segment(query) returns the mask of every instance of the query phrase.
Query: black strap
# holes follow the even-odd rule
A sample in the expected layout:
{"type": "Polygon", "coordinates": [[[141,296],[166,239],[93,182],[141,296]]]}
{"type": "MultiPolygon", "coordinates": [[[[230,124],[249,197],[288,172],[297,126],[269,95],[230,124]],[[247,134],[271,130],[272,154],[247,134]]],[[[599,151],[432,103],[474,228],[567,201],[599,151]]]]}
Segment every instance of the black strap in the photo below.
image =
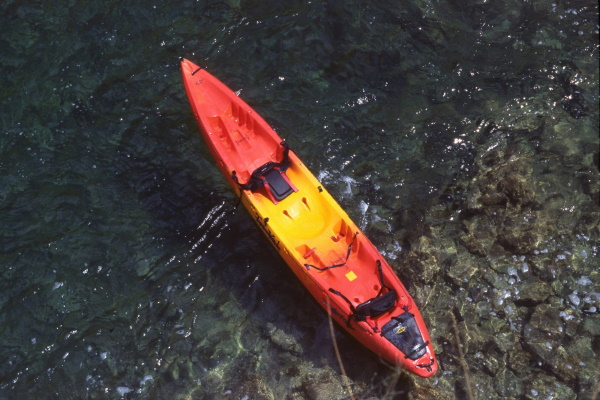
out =
{"type": "Polygon", "coordinates": [[[283,152],[283,158],[281,163],[285,163],[289,164],[289,154],[290,148],[285,139],[279,144],[282,145],[284,149],[283,152]]]}
{"type": "Polygon", "coordinates": [[[347,297],[340,292],[332,288],[329,288],[329,291],[339,296],[347,302],[352,312],[348,317],[347,321],[346,322],[348,327],[352,328],[350,324],[351,319],[354,318],[360,321],[362,321],[366,320],[366,317],[362,316],[363,315],[356,314],[356,310],[355,308],[347,297]]]}
{"type": "Polygon", "coordinates": [[[336,264],[326,267],[321,268],[311,264],[304,264],[304,265],[309,271],[311,267],[312,268],[322,271],[334,268],[342,267],[345,266],[348,261],[352,248],[353,245],[359,232],[355,232],[354,236],[352,241],[348,247],[346,257],[344,262],[340,264],[336,264]]]}
{"type": "MultiPolygon", "coordinates": [[[[240,183],[236,171],[233,171],[231,176],[233,180],[241,189],[246,190],[255,190],[261,186],[264,182],[260,176],[263,173],[258,174],[258,169],[253,172],[248,182],[244,184],[240,183]]],[[[264,168],[268,164],[266,164],[258,168],[264,168]]],[[[269,165],[270,166],[273,164],[269,165]]]]}
{"type": "Polygon", "coordinates": [[[386,285],[384,280],[381,262],[380,260],[377,260],[376,263],[378,269],[381,286],[378,296],[381,295],[382,292],[384,287],[389,291],[393,291],[392,290],[389,286],[386,285]]]}
{"type": "Polygon", "coordinates": [[[416,366],[420,368],[426,368],[428,372],[431,372],[432,368],[431,367],[435,362],[433,358],[430,358],[430,363],[426,364],[417,364],[416,366]]]}
{"type": "MultiPolygon", "coordinates": [[[[405,355],[405,359],[408,358],[410,358],[410,356],[416,353],[429,345],[430,342],[429,341],[425,341],[425,342],[410,352],[409,354],[405,355]]],[[[421,367],[426,367],[427,365],[418,365],[421,367]]],[[[431,364],[430,364],[429,365],[433,365],[431,364]]]]}
{"type": "Polygon", "coordinates": [[[339,296],[345,300],[348,304],[350,308],[353,313],[356,311],[355,308],[348,298],[340,292],[332,288],[329,288],[329,291],[339,296]]]}

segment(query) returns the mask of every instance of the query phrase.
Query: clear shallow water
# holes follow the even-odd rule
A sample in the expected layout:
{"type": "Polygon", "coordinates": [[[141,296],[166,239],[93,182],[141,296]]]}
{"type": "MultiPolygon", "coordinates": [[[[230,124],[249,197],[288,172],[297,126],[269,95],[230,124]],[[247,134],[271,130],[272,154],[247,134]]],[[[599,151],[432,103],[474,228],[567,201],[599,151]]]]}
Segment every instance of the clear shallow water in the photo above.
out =
{"type": "Polygon", "coordinates": [[[389,370],[339,331],[336,336],[356,398],[467,398],[467,375],[474,398],[574,398],[591,396],[597,381],[600,321],[598,142],[598,12],[595,2],[506,2],[502,4],[405,2],[323,4],[299,2],[82,2],[55,3],[6,1],[1,6],[0,191],[0,388],[3,398],[347,398],[328,332],[328,321],[241,210],[233,213],[234,198],[199,138],[180,81],[177,57],[184,56],[204,66],[237,91],[282,134],[387,257],[409,287],[428,322],[441,366],[438,376],[425,381],[389,370]],[[468,372],[464,372],[455,340],[460,337],[468,372]]]}

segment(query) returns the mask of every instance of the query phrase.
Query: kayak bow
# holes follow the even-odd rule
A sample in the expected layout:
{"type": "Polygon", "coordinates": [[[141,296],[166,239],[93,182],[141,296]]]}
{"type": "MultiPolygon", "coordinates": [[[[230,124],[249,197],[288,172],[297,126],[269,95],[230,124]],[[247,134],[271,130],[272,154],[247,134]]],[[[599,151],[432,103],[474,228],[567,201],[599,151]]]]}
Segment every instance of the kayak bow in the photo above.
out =
{"type": "Polygon", "coordinates": [[[315,299],[343,329],[386,361],[423,377],[429,377],[437,371],[438,366],[426,326],[414,301],[384,258],[289,147],[263,119],[230,89],[206,71],[188,60],[182,58],[181,65],[184,84],[191,107],[203,137],[222,172],[261,230],[315,299]]]}

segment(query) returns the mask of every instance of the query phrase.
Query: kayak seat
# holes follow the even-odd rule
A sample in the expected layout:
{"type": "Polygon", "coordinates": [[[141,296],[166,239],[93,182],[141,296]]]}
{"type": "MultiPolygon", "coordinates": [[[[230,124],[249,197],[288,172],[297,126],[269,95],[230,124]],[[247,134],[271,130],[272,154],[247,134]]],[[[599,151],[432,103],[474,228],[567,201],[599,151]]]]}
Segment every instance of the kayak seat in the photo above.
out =
{"type": "Polygon", "coordinates": [[[392,290],[380,295],[362,303],[355,307],[355,317],[360,320],[360,317],[366,318],[367,317],[376,317],[386,312],[391,309],[395,305],[397,298],[397,291],[392,290]]]}
{"type": "Polygon", "coordinates": [[[381,261],[377,259],[376,264],[379,273],[379,277],[381,284],[381,288],[376,296],[356,306],[342,293],[332,288],[328,288],[330,292],[342,298],[349,306],[351,313],[347,321],[347,325],[350,326],[350,322],[353,318],[357,321],[366,321],[368,316],[370,318],[375,318],[395,308],[398,297],[397,292],[386,285],[384,281],[381,263],[381,261]],[[388,291],[383,292],[384,288],[388,291]]]}
{"type": "Polygon", "coordinates": [[[290,182],[284,171],[278,168],[273,168],[264,174],[264,186],[272,200],[277,204],[277,202],[282,200],[295,191],[290,182]]]}
{"type": "Polygon", "coordinates": [[[232,178],[238,185],[241,189],[255,191],[264,187],[269,197],[275,204],[284,199],[292,193],[299,190],[294,186],[285,173],[290,164],[289,155],[289,147],[285,141],[281,142],[283,149],[283,160],[279,162],[270,161],[255,169],[252,173],[247,183],[244,184],[240,183],[235,170],[232,173],[232,178]]]}
{"type": "Polygon", "coordinates": [[[356,306],[354,306],[344,294],[330,287],[329,291],[343,298],[348,304],[352,312],[349,317],[354,318],[358,321],[365,321],[367,317],[375,318],[387,312],[395,306],[398,297],[396,290],[390,290],[383,294],[380,293],[375,297],[356,306]]]}

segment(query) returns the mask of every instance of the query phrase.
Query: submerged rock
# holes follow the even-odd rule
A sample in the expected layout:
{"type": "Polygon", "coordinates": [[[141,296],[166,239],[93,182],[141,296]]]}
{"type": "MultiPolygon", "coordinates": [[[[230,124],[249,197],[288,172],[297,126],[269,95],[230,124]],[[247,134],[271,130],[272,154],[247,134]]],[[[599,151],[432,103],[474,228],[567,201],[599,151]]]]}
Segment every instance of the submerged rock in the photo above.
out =
{"type": "Polygon", "coordinates": [[[409,398],[412,400],[428,399],[453,400],[457,398],[455,394],[457,384],[457,380],[462,378],[458,376],[454,376],[451,370],[445,369],[440,377],[433,380],[415,380],[413,386],[409,393],[409,398]]]}
{"type": "Polygon", "coordinates": [[[541,304],[536,307],[534,312],[531,316],[529,321],[524,328],[523,337],[526,348],[542,362],[546,362],[551,359],[563,335],[563,323],[557,310],[549,304],[541,304]]]}
{"type": "Polygon", "coordinates": [[[244,374],[243,383],[238,387],[231,389],[231,398],[237,399],[270,400],[274,400],[277,398],[263,377],[257,374],[244,374]]]}
{"type": "Polygon", "coordinates": [[[530,379],[526,380],[524,394],[526,399],[530,400],[549,399],[573,400],[577,399],[577,396],[571,387],[559,381],[554,376],[538,373],[530,377],[530,379]]]}
{"type": "MultiPolygon", "coordinates": [[[[479,260],[474,260],[471,255],[467,253],[468,254],[463,254],[455,261],[449,264],[445,270],[446,274],[456,285],[461,286],[465,286],[470,279],[478,273],[481,265],[477,261],[479,260]]],[[[463,249],[461,252],[466,253],[463,249]]]]}
{"type": "Polygon", "coordinates": [[[523,395],[524,389],[522,380],[517,377],[510,369],[504,368],[495,376],[494,385],[496,391],[500,396],[502,398],[513,398],[518,399],[523,395]]]}
{"type": "Polygon", "coordinates": [[[597,379],[598,363],[596,357],[590,357],[594,352],[591,338],[580,336],[565,341],[565,343],[558,346],[555,356],[553,360],[555,372],[561,376],[561,380],[572,383],[578,382],[581,387],[591,388],[597,379]]]}
{"type": "Polygon", "coordinates": [[[479,256],[485,256],[495,243],[497,234],[494,226],[485,218],[469,218],[462,221],[464,232],[460,234],[459,238],[462,245],[472,254],[479,256]]]}
{"type": "Polygon", "coordinates": [[[528,369],[533,365],[534,361],[533,356],[520,344],[518,344],[508,351],[508,358],[507,365],[515,375],[521,379],[526,379],[530,378],[531,371],[528,369]]]}
{"type": "Polygon", "coordinates": [[[267,326],[270,339],[278,346],[284,350],[288,351],[294,354],[299,354],[303,351],[302,347],[298,342],[293,336],[288,334],[281,329],[275,327],[272,323],[268,323],[267,326]]]}
{"type": "Polygon", "coordinates": [[[347,395],[346,391],[344,390],[339,377],[332,374],[321,374],[319,377],[306,383],[305,390],[308,396],[308,398],[316,400],[335,400],[343,398],[347,395]]]}
{"type": "Polygon", "coordinates": [[[533,222],[534,218],[527,218],[527,216],[517,214],[509,216],[503,221],[503,225],[497,236],[498,243],[512,254],[530,254],[535,250],[541,241],[543,234],[540,229],[541,227],[533,222]]]}
{"type": "Polygon", "coordinates": [[[518,284],[520,294],[516,302],[521,305],[531,307],[544,302],[553,292],[551,287],[545,282],[536,277],[529,277],[518,284]]]}
{"type": "Polygon", "coordinates": [[[531,204],[535,199],[535,195],[531,183],[524,174],[514,174],[509,170],[507,175],[503,176],[497,185],[498,192],[504,194],[511,203],[523,205],[531,204]]]}

